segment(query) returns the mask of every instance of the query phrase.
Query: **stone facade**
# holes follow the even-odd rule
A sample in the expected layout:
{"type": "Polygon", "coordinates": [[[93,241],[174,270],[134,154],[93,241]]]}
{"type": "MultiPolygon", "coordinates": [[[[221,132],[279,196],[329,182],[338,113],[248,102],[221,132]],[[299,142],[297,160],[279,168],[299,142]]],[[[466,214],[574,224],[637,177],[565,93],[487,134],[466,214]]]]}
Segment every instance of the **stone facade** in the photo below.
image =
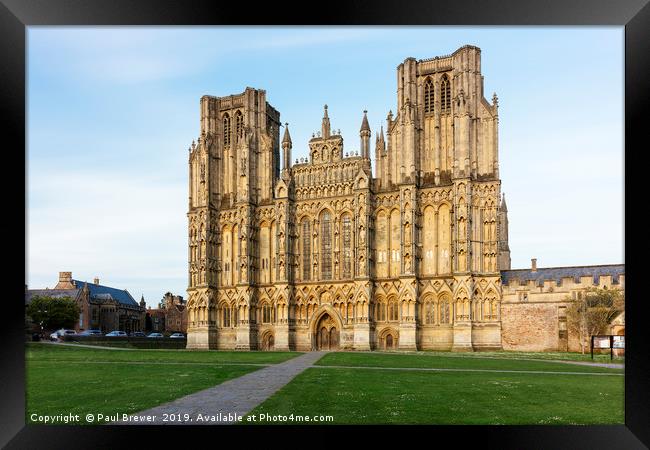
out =
{"type": "Polygon", "coordinates": [[[498,101],[495,93],[489,102],[484,96],[480,48],[466,45],[450,55],[421,60],[408,58],[397,67],[397,109],[388,113],[385,127],[375,133],[374,176],[371,167],[371,132],[365,112],[361,120],[359,152],[344,152],[342,136],[332,128],[326,104],[319,130],[309,142],[309,157],[291,162],[292,143],[287,123],[280,140],[280,114],[267,102],[266,91],[248,88],[240,94],[223,97],[203,96],[200,101],[200,136],[189,148],[189,225],[188,349],[267,349],[290,350],[336,349],[367,350],[382,349],[471,351],[522,347],[546,349],[557,348],[557,312],[551,305],[521,307],[503,297],[502,272],[510,269],[507,208],[501,193],[498,153],[498,101]],[[528,336],[524,330],[538,326],[537,336],[528,336]]]}
{"type": "Polygon", "coordinates": [[[307,350],[318,348],[367,350],[380,348],[473,350],[501,348],[499,252],[508,245],[499,241],[500,185],[498,166],[498,108],[496,94],[490,102],[484,98],[479,48],[466,46],[447,56],[421,60],[407,58],[397,69],[397,113],[388,112],[385,137],[383,129],[375,135],[375,177],[371,171],[370,130],[365,113],[361,121],[359,152],[345,153],[342,136],[332,129],[326,106],[319,131],[309,142],[309,159],[291,164],[292,143],[287,126],[280,141],[280,114],[266,100],[266,91],[248,88],[240,95],[201,98],[201,135],[189,150],[190,187],[189,226],[188,348],[252,349],[265,348],[307,350]]]}

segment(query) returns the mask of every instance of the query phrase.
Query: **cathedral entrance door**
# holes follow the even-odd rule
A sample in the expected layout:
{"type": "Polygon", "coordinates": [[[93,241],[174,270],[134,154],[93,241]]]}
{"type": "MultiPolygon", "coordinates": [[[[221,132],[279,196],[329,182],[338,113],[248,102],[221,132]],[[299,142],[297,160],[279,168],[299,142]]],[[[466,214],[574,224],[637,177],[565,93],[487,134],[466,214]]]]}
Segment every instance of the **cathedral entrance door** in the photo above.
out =
{"type": "Polygon", "coordinates": [[[318,340],[318,350],[329,350],[330,345],[329,344],[329,335],[328,330],[324,327],[322,327],[319,333],[318,340]]]}
{"type": "Polygon", "coordinates": [[[333,318],[328,314],[324,314],[319,321],[316,328],[316,350],[337,350],[339,347],[339,331],[333,318]]]}
{"type": "Polygon", "coordinates": [[[386,337],[386,349],[392,349],[393,347],[393,338],[391,334],[388,334],[386,337]]]}

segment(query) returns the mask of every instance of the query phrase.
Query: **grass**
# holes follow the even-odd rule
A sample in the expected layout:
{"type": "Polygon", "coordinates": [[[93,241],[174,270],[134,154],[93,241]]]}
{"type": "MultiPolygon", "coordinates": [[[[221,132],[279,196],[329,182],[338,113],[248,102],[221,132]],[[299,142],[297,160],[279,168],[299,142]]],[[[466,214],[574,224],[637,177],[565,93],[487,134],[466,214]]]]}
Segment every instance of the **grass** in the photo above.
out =
{"type": "Polygon", "coordinates": [[[326,354],[315,365],[331,366],[380,367],[419,368],[468,369],[493,370],[510,370],[560,372],[623,373],[623,369],[617,369],[571,364],[562,364],[555,362],[525,360],[504,358],[473,356],[475,355],[454,353],[432,354],[428,353],[418,354],[384,353],[364,353],[339,352],[326,354]]]}
{"type": "MultiPolygon", "coordinates": [[[[611,361],[609,352],[599,354],[595,352],[592,361],[590,351],[584,354],[573,352],[533,352],[511,351],[496,351],[492,352],[482,351],[480,352],[463,354],[464,357],[496,357],[504,359],[533,359],[556,360],[579,361],[587,362],[610,363],[624,363],[625,359],[624,356],[615,356],[611,361]]],[[[449,355],[451,352],[427,351],[412,352],[418,354],[431,354],[439,356],[449,355]]]]}
{"type": "Polygon", "coordinates": [[[43,343],[27,343],[26,350],[26,360],[35,360],[64,361],[69,362],[73,361],[132,362],[155,362],[219,363],[238,363],[273,364],[283,362],[300,354],[296,352],[260,352],[214,351],[164,350],[154,350],[144,349],[130,350],[77,347],[43,343]]]}
{"type": "Polygon", "coordinates": [[[270,364],[281,362],[297,355],[297,353],[245,352],[209,352],[93,349],[45,344],[29,344],[26,349],[26,423],[43,423],[32,419],[32,414],[40,415],[79,414],[83,425],[86,414],[98,414],[111,415],[138,412],[260,369],[250,363],[270,364]]]}
{"type": "MultiPolygon", "coordinates": [[[[537,374],[459,372],[430,372],[402,370],[340,369],[311,368],[297,376],[294,380],[252,411],[251,414],[316,416],[333,415],[333,424],[619,424],[624,422],[623,406],[624,376],[537,374]]],[[[279,423],[266,420],[254,423],[279,423]]]]}

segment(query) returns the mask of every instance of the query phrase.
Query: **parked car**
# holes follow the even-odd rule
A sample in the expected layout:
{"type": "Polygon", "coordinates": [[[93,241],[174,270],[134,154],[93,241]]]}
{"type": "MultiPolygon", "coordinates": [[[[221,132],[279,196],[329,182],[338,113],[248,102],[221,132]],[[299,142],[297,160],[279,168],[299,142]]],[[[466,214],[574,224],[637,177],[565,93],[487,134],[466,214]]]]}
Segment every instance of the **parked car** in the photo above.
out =
{"type": "Polygon", "coordinates": [[[65,329],[61,329],[56,331],[50,335],[50,339],[54,341],[60,340],[62,336],[67,335],[76,335],[76,334],[75,330],[65,329]]]}
{"type": "Polygon", "coordinates": [[[130,336],[135,337],[146,337],[146,334],[143,332],[139,331],[135,331],[130,334],[130,336]]]}
{"type": "Polygon", "coordinates": [[[115,330],[108,333],[105,335],[108,337],[126,337],[127,335],[127,333],[123,331],[115,330]]]}
{"type": "Polygon", "coordinates": [[[176,332],[178,333],[174,333],[169,336],[171,338],[178,338],[182,339],[185,338],[184,334],[182,333],[180,333],[176,332]]]}
{"type": "Polygon", "coordinates": [[[151,333],[146,337],[151,338],[161,338],[165,337],[160,333],[154,332],[152,333],[151,333]]]}
{"type": "Polygon", "coordinates": [[[101,330],[95,329],[89,329],[91,330],[86,330],[81,333],[80,332],[80,336],[102,336],[102,334],[101,330]]]}

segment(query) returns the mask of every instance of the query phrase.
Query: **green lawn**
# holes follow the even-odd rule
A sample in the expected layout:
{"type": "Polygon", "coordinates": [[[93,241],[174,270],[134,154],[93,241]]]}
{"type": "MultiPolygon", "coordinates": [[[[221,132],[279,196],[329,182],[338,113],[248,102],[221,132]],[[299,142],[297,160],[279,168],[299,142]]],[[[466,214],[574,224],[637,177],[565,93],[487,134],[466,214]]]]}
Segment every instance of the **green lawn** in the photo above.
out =
{"type": "Polygon", "coordinates": [[[333,416],[333,422],[318,418],[319,423],[351,424],[624,424],[624,383],[623,370],[524,359],[498,358],[497,353],[493,355],[424,352],[419,354],[338,352],[326,354],[315,366],[335,366],[308,369],[250,413],[256,416],[266,413],[267,419],[252,423],[294,424],[303,423],[296,416],[333,416]],[[417,370],[428,369],[453,369],[449,371],[417,370]],[[558,372],[573,372],[578,374],[572,375],[558,372]],[[545,373],[530,373],[526,371],[549,372],[545,373]],[[496,372],[484,372],[471,370],[487,370],[496,372]]]}
{"type": "Polygon", "coordinates": [[[422,368],[467,369],[496,370],[546,371],[553,372],[588,372],[623,373],[623,369],[615,369],[554,362],[523,360],[505,358],[501,359],[493,357],[484,358],[470,354],[447,353],[443,354],[432,354],[366,353],[339,352],[326,354],[315,365],[340,366],[373,367],[422,368]]]}
{"type": "Polygon", "coordinates": [[[210,352],[90,349],[46,344],[29,344],[26,349],[26,423],[43,423],[32,420],[32,414],[43,415],[80,414],[82,421],[88,413],[110,415],[137,412],[216,385],[228,380],[259,369],[261,366],[236,364],[256,363],[265,364],[277,363],[298,355],[298,353],[250,352],[210,352]]]}
{"type": "MultiPolygon", "coordinates": [[[[296,377],[293,381],[251,412],[252,415],[317,416],[333,415],[333,424],[622,424],[624,420],[623,405],[624,377],[616,375],[560,375],[488,373],[468,372],[398,371],[363,369],[321,369],[311,368],[296,377]]],[[[260,423],[297,424],[286,421],[265,420],[260,423]]]]}
{"type": "Polygon", "coordinates": [[[301,354],[297,352],[254,352],[173,350],[125,349],[111,349],[80,347],[74,347],[70,345],[63,345],[40,343],[27,343],[26,350],[26,360],[75,361],[153,362],[231,363],[273,364],[282,362],[301,354]]]}
{"type": "MultiPolygon", "coordinates": [[[[609,351],[606,353],[594,353],[593,361],[589,351],[584,354],[573,352],[533,352],[511,351],[495,351],[493,352],[482,351],[473,353],[464,353],[463,357],[479,357],[477,358],[491,357],[515,359],[533,359],[556,360],[582,361],[587,362],[610,363],[624,363],[625,359],[624,356],[615,357],[611,361],[609,351]]],[[[417,352],[410,352],[414,354],[430,354],[438,356],[450,355],[456,355],[456,353],[435,351],[419,351],[417,352]]]]}

